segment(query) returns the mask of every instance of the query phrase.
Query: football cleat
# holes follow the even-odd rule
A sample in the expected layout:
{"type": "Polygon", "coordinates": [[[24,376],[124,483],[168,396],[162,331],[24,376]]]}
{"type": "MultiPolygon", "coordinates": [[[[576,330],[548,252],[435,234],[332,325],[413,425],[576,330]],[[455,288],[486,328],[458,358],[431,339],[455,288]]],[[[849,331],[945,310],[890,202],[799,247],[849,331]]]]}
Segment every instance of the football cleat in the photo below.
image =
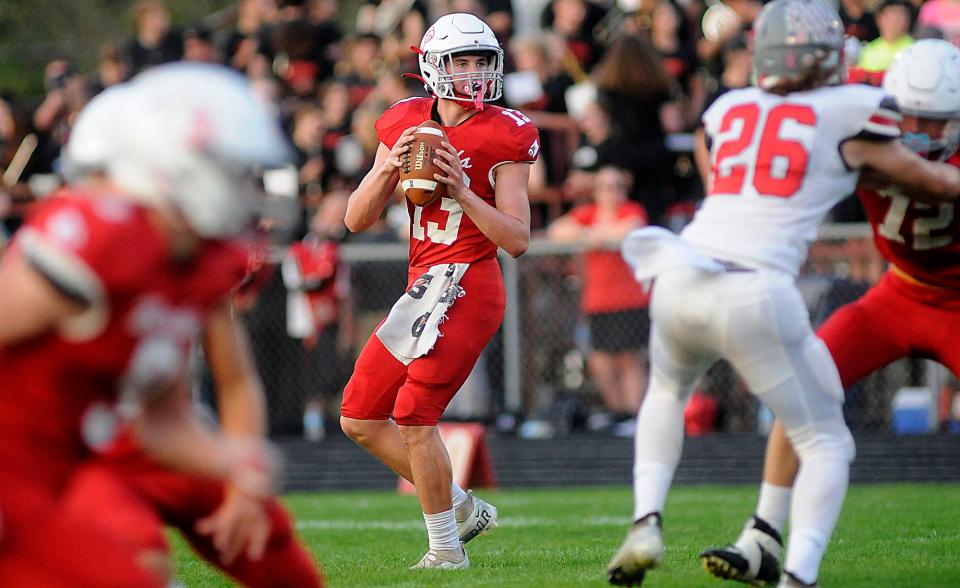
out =
{"type": "Polygon", "coordinates": [[[662,561],[664,550],[661,527],[660,513],[654,513],[644,517],[636,522],[630,530],[622,545],[607,566],[608,580],[610,584],[620,586],[638,586],[642,584],[646,571],[655,567],[662,561]]]}
{"type": "Polygon", "coordinates": [[[498,511],[496,507],[477,497],[469,490],[467,500],[456,509],[456,517],[459,539],[464,545],[480,534],[484,534],[498,526],[498,511]]]}
{"type": "Polygon", "coordinates": [[[447,570],[458,569],[466,569],[470,567],[469,560],[464,549],[462,547],[452,550],[438,550],[430,549],[417,564],[411,566],[410,570],[423,569],[443,569],[447,570]]]}
{"type": "Polygon", "coordinates": [[[778,588],[817,588],[817,584],[815,580],[813,583],[805,583],[787,570],[783,575],[779,584],[778,583],[778,588]]]}
{"type": "Polygon", "coordinates": [[[709,549],[700,553],[699,557],[702,565],[707,572],[718,578],[736,581],[757,586],[775,585],[780,578],[780,569],[779,560],[783,546],[782,540],[779,533],[761,518],[753,516],[747,523],[736,543],[720,548],[709,549]]]}

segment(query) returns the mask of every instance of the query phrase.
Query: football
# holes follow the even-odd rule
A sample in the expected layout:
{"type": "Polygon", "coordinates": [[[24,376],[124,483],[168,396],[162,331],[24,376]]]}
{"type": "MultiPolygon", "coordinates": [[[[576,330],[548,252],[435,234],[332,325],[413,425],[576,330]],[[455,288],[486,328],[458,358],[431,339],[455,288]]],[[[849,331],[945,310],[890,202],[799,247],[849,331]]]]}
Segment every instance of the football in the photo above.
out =
{"type": "Polygon", "coordinates": [[[417,206],[425,206],[444,195],[446,191],[446,185],[436,180],[433,174],[440,174],[444,173],[433,161],[436,156],[435,152],[447,138],[439,124],[431,120],[425,120],[414,132],[414,139],[409,150],[403,157],[400,172],[400,184],[407,198],[417,206]]]}

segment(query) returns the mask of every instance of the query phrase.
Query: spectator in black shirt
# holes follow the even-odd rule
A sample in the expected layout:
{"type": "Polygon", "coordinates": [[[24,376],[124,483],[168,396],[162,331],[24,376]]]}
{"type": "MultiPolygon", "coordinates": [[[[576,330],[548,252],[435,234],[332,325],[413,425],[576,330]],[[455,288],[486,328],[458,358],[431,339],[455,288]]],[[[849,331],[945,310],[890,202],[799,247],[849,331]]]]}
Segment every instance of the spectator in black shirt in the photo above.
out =
{"type": "Polygon", "coordinates": [[[613,137],[621,143],[632,146],[633,160],[622,166],[632,172],[634,180],[631,196],[645,207],[652,222],[656,223],[665,209],[668,197],[663,188],[672,181],[673,156],[666,147],[665,139],[668,132],[678,132],[682,127],[682,119],[671,90],[672,81],[663,66],[661,58],[643,35],[624,35],[614,41],[592,74],[598,90],[598,104],[608,113],[613,129],[613,137]]]}
{"type": "Polygon", "coordinates": [[[181,59],[183,55],[183,41],[181,35],[170,27],[170,14],[163,0],[142,0],[134,6],[134,15],[136,30],[136,35],[123,46],[122,53],[127,63],[128,72],[131,77],[149,67],[181,59]]]}
{"type": "Polygon", "coordinates": [[[867,9],[865,0],[841,0],[839,4],[839,12],[846,34],[856,38],[862,42],[868,42],[876,39],[879,35],[879,31],[876,24],[873,13],[867,9]]]}

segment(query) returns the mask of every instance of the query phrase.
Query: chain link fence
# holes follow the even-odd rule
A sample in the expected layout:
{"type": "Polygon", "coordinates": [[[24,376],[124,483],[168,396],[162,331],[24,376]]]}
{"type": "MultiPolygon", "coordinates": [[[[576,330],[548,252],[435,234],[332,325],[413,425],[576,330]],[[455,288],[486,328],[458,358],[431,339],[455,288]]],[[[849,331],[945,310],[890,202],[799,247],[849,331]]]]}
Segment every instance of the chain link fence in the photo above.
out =
{"type": "MultiPolygon", "coordinates": [[[[446,414],[447,419],[481,420],[532,438],[602,428],[596,416],[618,411],[609,406],[596,377],[590,326],[610,329],[612,337],[627,337],[626,329],[643,328],[641,340],[647,340],[646,323],[636,326],[588,321],[581,311],[580,299],[583,286],[582,246],[534,241],[526,254],[517,260],[502,255],[501,262],[507,294],[507,309],[504,322],[446,414]]],[[[340,255],[349,272],[351,325],[340,354],[331,350],[338,331],[327,331],[312,349],[286,334],[287,293],[279,272],[274,267],[254,305],[242,313],[268,396],[273,434],[299,434],[305,405],[319,401],[329,426],[336,427],[340,397],[357,354],[372,331],[403,292],[406,280],[406,243],[343,245],[340,255]]],[[[944,368],[928,360],[906,359],[893,363],[848,389],[845,412],[852,430],[878,432],[896,429],[895,407],[914,411],[913,432],[931,431],[940,426],[949,426],[950,393],[956,382],[944,368]]],[[[838,307],[861,296],[884,272],[884,262],[874,249],[867,225],[836,225],[825,227],[820,240],[813,245],[799,284],[816,326],[838,307]]],[[[754,400],[730,365],[720,362],[703,377],[687,415],[688,433],[762,431],[770,425],[770,415],[754,400]]],[[[639,349],[639,361],[646,362],[646,349],[639,349]]]]}

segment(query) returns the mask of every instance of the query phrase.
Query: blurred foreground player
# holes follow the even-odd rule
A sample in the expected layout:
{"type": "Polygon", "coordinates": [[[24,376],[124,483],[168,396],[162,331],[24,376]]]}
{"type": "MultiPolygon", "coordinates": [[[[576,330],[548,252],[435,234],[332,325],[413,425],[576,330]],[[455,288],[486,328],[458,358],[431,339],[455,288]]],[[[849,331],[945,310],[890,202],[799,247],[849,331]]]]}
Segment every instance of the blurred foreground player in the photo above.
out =
{"type": "Polygon", "coordinates": [[[415,128],[427,119],[439,123],[449,139],[434,161],[444,173],[435,177],[446,186],[446,196],[421,207],[407,202],[411,223],[408,290],[366,343],[343,395],[341,426],[345,433],[396,472],[414,484],[428,530],[429,550],[414,568],[464,569],[470,565],[462,545],[497,523],[497,509],[453,484],[450,460],[439,434],[438,419],[468,376],[480,354],[501,323],[505,302],[502,279],[496,257],[498,246],[515,258],[528,248],[530,223],[527,187],[530,166],[540,152],[537,129],[521,112],[484,104],[501,97],[503,52],[487,24],[467,13],[443,16],[428,29],[418,50],[422,78],[434,97],[404,99],[388,109],[375,125],[381,143],[373,167],[349,199],[344,223],[354,233],[372,226],[395,193],[402,157],[408,152],[415,128]]]}
{"type": "MultiPolygon", "coordinates": [[[[171,470],[142,452],[136,440],[125,434],[115,443],[99,449],[99,457],[88,462],[75,475],[66,498],[70,512],[95,516],[137,547],[144,558],[163,570],[170,560],[162,528],[164,523],[176,527],[203,557],[245,586],[317,586],[320,582],[319,573],[308,552],[295,539],[288,515],[276,499],[248,495],[234,484],[171,470]],[[103,512],[104,496],[113,496],[110,510],[103,512]]],[[[151,120],[160,124],[179,112],[157,108],[156,99],[181,104],[177,92],[190,92],[198,69],[192,67],[168,66],[141,75],[135,82],[102,93],[81,113],[65,151],[65,165],[71,183],[95,196],[110,192],[110,180],[104,174],[125,132],[145,132],[134,124],[117,128],[115,119],[117,110],[152,112],[151,120]]],[[[204,317],[201,334],[205,358],[213,374],[221,429],[230,438],[264,439],[266,426],[265,399],[242,324],[234,318],[227,299],[204,317]]],[[[162,166],[164,151],[172,147],[165,142],[153,142],[150,147],[158,149],[151,160],[162,166]]]]}
{"type": "MultiPolygon", "coordinates": [[[[895,176],[882,189],[873,189],[862,181],[857,190],[873,230],[876,247],[890,264],[887,274],[860,299],[837,310],[817,331],[834,358],[844,390],[890,362],[909,356],[930,358],[945,365],[955,374],[960,374],[960,348],[954,343],[960,336],[960,230],[953,203],[923,203],[908,199],[896,186],[895,176]]],[[[896,100],[903,116],[899,126],[905,146],[926,158],[960,165],[960,158],[956,155],[960,134],[960,50],[943,40],[921,40],[902,52],[886,73],[882,87],[896,100]]],[[[763,481],[757,509],[734,544],[702,552],[701,560],[709,572],[718,577],[754,584],[775,582],[780,573],[781,534],[789,514],[791,490],[800,465],[780,422],[776,421],[768,442],[763,481]]]]}
{"type": "MultiPolygon", "coordinates": [[[[276,477],[274,453],[261,438],[220,436],[194,417],[184,385],[191,346],[206,318],[216,313],[245,272],[247,252],[236,239],[249,224],[253,192],[246,187],[252,168],[282,163],[288,150],[279,129],[239,75],[213,66],[182,66],[190,92],[180,85],[150,98],[147,113],[113,109],[117,145],[106,169],[109,182],[95,192],[80,188],[68,188],[37,206],[0,262],[0,439],[0,585],[47,586],[161,586],[167,579],[134,551],[107,515],[124,510],[127,497],[102,486],[98,513],[74,512],[71,499],[80,469],[129,426],[142,450],[158,463],[213,480],[226,481],[244,495],[264,499],[272,495],[276,477]]],[[[213,521],[208,524],[215,534],[225,523],[213,521]]]]}
{"type": "Polygon", "coordinates": [[[775,0],[765,6],[754,25],[756,88],[732,91],[719,98],[704,114],[705,131],[711,142],[711,170],[705,202],[680,237],[661,229],[641,229],[629,235],[622,250],[640,280],[656,278],[651,305],[651,376],[646,399],[638,417],[634,478],[634,526],[607,568],[611,584],[637,584],[663,557],[661,514],[683,444],[683,408],[696,381],[719,357],[729,360],[751,389],[779,418],[801,461],[791,512],[791,534],[781,586],[816,586],[821,559],[843,504],[854,446],[840,409],[844,390],[825,344],[815,336],[795,279],[821,221],[834,204],[853,191],[863,167],[881,171],[933,202],[953,200],[960,194],[960,169],[924,160],[896,140],[900,135],[896,105],[880,88],[843,85],[842,26],[835,9],[821,0],[775,0]]]}

